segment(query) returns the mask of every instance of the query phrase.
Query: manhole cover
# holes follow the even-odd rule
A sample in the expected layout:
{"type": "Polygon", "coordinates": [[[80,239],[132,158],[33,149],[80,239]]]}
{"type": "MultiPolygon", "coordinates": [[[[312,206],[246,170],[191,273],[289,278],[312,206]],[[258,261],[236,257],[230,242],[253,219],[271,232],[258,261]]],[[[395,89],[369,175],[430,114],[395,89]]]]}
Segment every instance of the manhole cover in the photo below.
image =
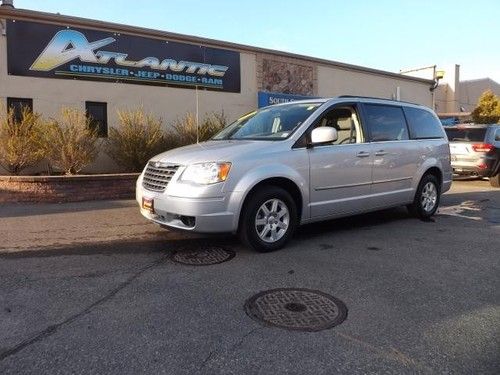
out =
{"type": "Polygon", "coordinates": [[[225,249],[221,247],[210,246],[208,247],[204,247],[192,250],[182,250],[174,252],[171,256],[171,259],[175,262],[188,265],[200,266],[207,265],[211,265],[221,263],[231,259],[236,255],[233,251],[225,249]]]}
{"type": "Polygon", "coordinates": [[[282,288],[261,292],[247,300],[245,304],[245,311],[251,318],[265,323],[269,325],[291,330],[310,331],[318,331],[331,328],[343,322],[347,316],[347,308],[343,302],[327,294],[315,290],[303,289],[282,288]]]}

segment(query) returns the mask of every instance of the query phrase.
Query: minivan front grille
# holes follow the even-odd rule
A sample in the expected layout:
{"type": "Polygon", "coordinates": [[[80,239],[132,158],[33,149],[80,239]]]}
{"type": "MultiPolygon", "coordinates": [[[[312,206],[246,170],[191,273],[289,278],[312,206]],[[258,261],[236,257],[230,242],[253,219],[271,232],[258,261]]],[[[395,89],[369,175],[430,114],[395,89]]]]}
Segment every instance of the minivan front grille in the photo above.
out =
{"type": "Polygon", "coordinates": [[[146,169],[144,173],[143,182],[143,187],[151,191],[159,192],[163,192],[166,188],[168,184],[179,167],[179,165],[175,165],[163,163],[155,162],[149,162],[146,169]]]}

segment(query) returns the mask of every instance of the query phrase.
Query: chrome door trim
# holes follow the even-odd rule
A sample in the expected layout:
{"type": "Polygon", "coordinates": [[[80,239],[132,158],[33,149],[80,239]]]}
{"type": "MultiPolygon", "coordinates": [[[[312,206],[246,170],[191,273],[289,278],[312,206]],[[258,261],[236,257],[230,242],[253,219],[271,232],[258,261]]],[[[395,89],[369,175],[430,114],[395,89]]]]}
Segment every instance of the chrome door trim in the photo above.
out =
{"type": "MultiPolygon", "coordinates": [[[[363,195],[352,197],[339,199],[327,200],[329,201],[315,202],[309,203],[309,206],[312,207],[331,203],[338,202],[345,202],[362,199],[368,199],[371,197],[371,193],[367,195],[363,195]]],[[[332,215],[330,215],[325,215],[322,217],[328,217],[332,215]]]]}
{"type": "Polygon", "coordinates": [[[327,190],[343,188],[350,188],[359,186],[363,186],[375,184],[394,182],[409,180],[413,179],[413,177],[405,177],[403,178],[389,179],[385,180],[381,180],[370,182],[363,183],[359,184],[353,184],[339,185],[331,186],[319,187],[315,188],[315,191],[327,190]]]}
{"type": "Polygon", "coordinates": [[[315,191],[327,190],[334,189],[345,188],[349,188],[353,187],[370,185],[372,184],[371,182],[367,182],[365,183],[355,184],[337,185],[333,186],[319,187],[315,188],[315,191]]]}
{"type": "Polygon", "coordinates": [[[401,178],[389,179],[382,180],[372,181],[372,184],[379,184],[384,183],[397,182],[402,181],[411,180],[414,178],[412,177],[405,177],[401,178]]]}

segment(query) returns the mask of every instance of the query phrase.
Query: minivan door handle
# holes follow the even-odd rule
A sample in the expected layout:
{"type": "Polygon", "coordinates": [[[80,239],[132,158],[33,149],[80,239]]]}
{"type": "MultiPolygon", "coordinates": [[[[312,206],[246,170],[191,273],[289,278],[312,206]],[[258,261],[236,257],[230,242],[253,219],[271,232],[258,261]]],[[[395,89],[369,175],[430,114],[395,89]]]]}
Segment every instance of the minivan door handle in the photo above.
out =
{"type": "Polygon", "coordinates": [[[370,153],[363,151],[359,152],[356,155],[356,156],[361,158],[365,157],[369,157],[370,155],[370,153]]]}
{"type": "Polygon", "coordinates": [[[383,150],[380,150],[376,152],[375,155],[376,156],[383,156],[387,154],[388,153],[383,150]]]}

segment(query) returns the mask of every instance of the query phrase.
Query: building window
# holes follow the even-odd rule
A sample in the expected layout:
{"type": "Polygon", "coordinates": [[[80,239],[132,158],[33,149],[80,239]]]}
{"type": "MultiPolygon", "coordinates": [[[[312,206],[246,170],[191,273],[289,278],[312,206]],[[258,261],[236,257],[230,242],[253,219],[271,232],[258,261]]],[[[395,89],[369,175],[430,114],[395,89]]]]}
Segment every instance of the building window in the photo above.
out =
{"type": "Polygon", "coordinates": [[[14,116],[16,121],[19,122],[21,121],[23,108],[27,108],[31,111],[33,111],[33,100],[28,98],[7,98],[7,106],[9,109],[12,108],[14,112],[14,116]]]}
{"type": "Polygon", "coordinates": [[[107,103],[101,102],[85,102],[86,108],[86,112],[87,116],[90,120],[90,124],[92,128],[97,130],[99,137],[107,137],[108,132],[107,113],[107,103]]]}

